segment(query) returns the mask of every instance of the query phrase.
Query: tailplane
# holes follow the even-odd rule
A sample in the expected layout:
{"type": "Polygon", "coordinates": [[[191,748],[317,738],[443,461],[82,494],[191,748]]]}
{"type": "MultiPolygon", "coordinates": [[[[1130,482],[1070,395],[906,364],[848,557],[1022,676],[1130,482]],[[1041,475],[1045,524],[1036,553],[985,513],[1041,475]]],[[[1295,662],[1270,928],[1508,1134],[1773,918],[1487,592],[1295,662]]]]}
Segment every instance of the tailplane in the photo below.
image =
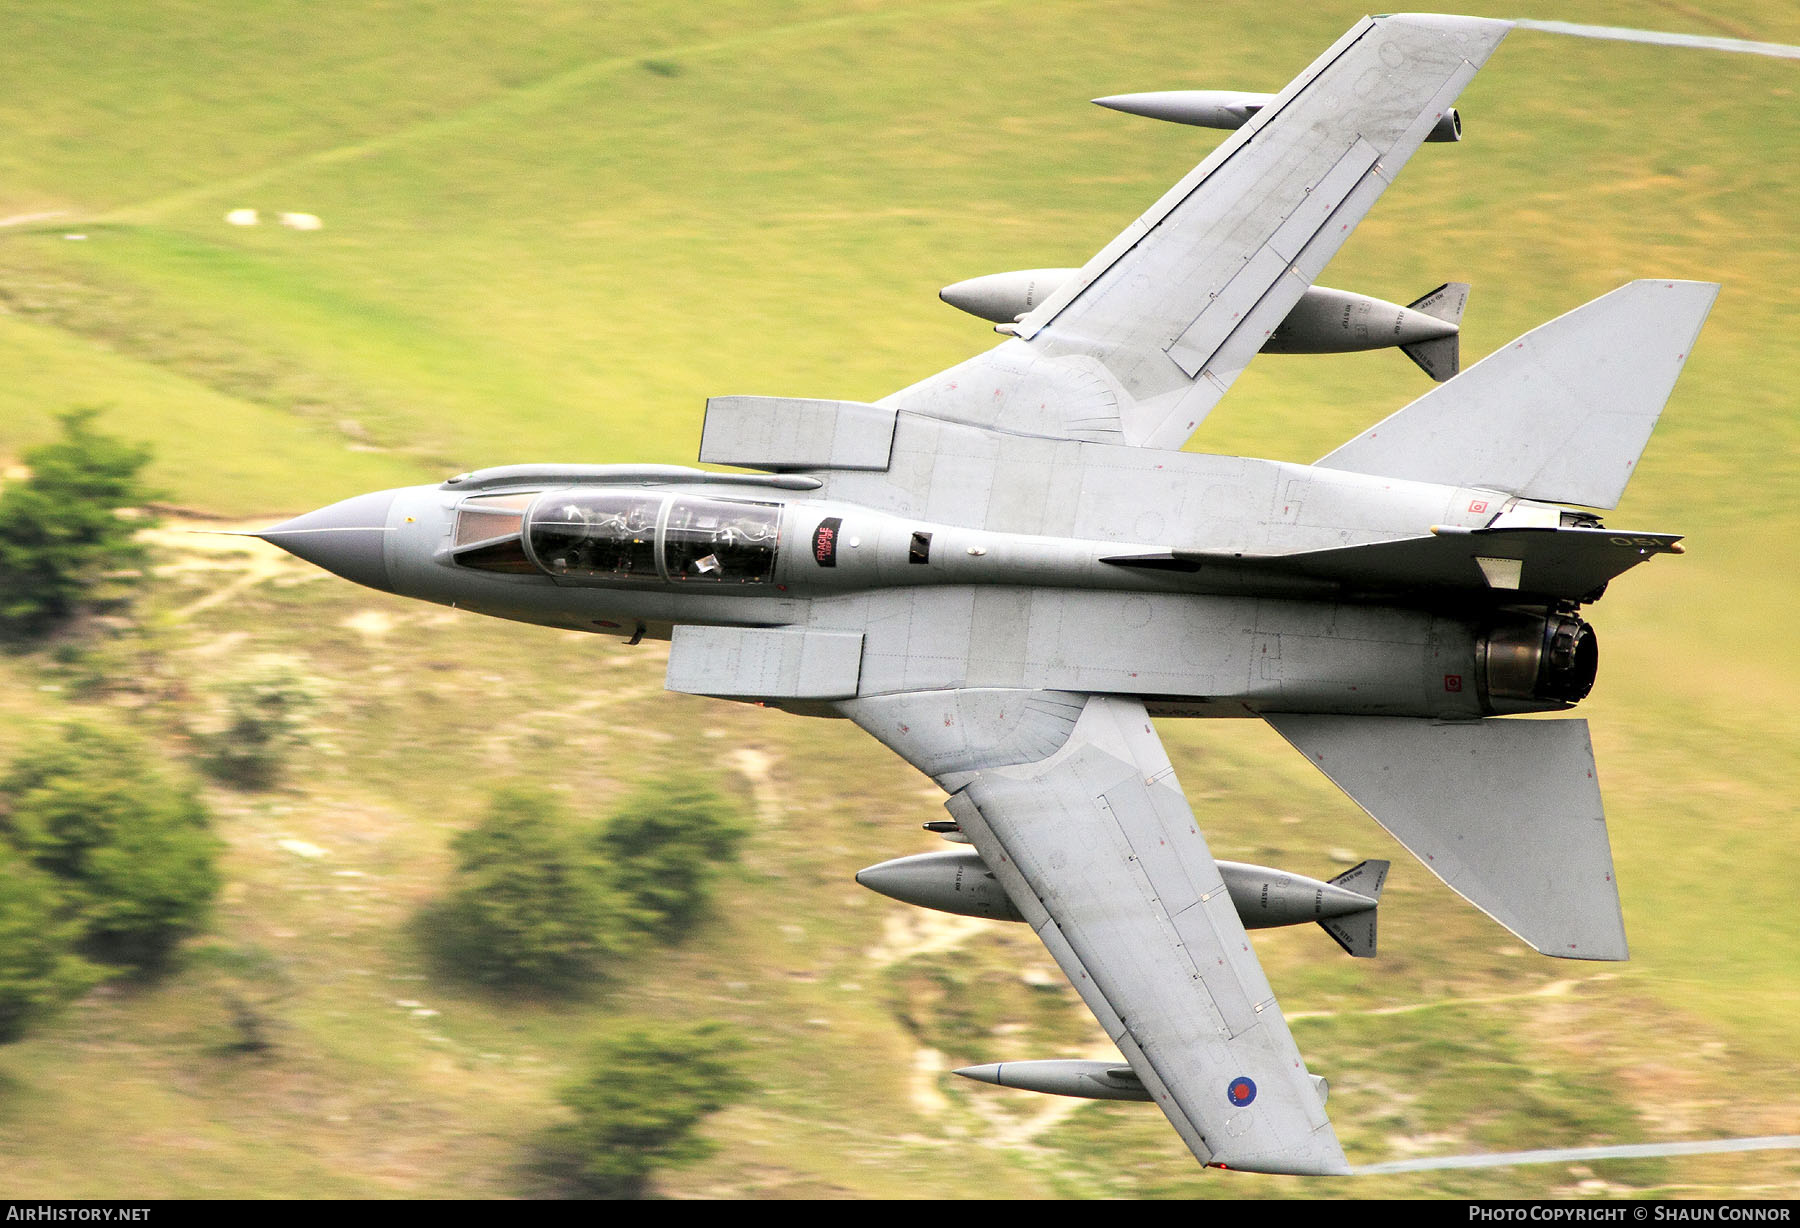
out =
{"type": "Polygon", "coordinates": [[[1616,506],[1717,294],[1715,282],[1636,281],[1532,330],[1319,460],[1319,466],[1383,477],[1496,490],[1537,500],[1603,508],[1616,506]]]}
{"type": "MultiPolygon", "coordinates": [[[[1587,724],[1579,719],[1537,721],[1504,718],[1442,723],[1425,719],[1336,715],[1265,714],[1266,720],[1447,885],[1545,955],[1574,959],[1625,960],[1626,940],[1587,724]]],[[[1369,896],[1370,885],[1342,884],[1369,896]]]]}

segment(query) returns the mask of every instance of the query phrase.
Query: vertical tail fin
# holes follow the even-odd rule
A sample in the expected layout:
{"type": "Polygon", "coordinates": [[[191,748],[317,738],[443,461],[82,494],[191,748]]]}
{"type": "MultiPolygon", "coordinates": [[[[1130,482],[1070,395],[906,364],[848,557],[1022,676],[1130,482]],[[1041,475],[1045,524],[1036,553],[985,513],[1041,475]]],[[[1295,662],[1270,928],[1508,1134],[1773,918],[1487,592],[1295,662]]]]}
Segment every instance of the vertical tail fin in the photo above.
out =
{"type": "Polygon", "coordinates": [[[1534,329],[1319,460],[1320,466],[1391,478],[1491,489],[1539,500],[1602,508],[1616,506],[1717,294],[1716,283],[1638,280],[1534,329]]]}
{"type": "MultiPolygon", "coordinates": [[[[1402,352],[1425,372],[1435,382],[1442,383],[1457,375],[1460,369],[1460,333],[1454,333],[1449,336],[1402,346],[1402,352]]],[[[1470,287],[1468,283],[1446,283],[1410,304],[1407,308],[1458,326],[1465,309],[1470,287]]]]}

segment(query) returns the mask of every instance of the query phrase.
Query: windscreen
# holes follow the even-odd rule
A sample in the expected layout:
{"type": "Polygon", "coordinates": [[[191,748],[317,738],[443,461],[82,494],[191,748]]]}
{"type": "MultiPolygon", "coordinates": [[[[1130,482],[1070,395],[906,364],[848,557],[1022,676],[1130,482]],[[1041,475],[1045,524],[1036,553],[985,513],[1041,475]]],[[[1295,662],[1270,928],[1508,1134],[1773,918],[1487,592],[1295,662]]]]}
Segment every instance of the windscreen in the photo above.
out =
{"type": "Polygon", "coordinates": [[[489,571],[516,574],[537,574],[538,570],[526,556],[521,538],[524,511],[536,496],[536,492],[516,492],[499,495],[477,496],[465,500],[457,510],[452,546],[454,560],[458,565],[489,571]]]}

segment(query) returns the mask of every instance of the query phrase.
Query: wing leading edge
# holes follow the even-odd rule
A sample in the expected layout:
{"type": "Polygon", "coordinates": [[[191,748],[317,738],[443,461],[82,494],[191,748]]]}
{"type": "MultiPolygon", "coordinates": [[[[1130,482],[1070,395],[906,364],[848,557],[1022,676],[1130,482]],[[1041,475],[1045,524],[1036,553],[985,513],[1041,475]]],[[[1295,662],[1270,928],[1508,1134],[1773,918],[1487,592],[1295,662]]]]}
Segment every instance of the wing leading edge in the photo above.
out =
{"type": "Polygon", "coordinates": [[[1044,740],[1010,736],[1002,706],[983,709],[995,728],[973,741],[1012,748],[1009,753],[945,757],[935,745],[909,746],[911,728],[947,728],[932,705],[956,704],[952,696],[888,697],[879,708],[856,701],[844,706],[848,715],[937,778],[953,794],[946,805],[1196,1157],[1206,1164],[1273,1173],[1340,1174],[1350,1171],[1324,1109],[1322,1083],[1309,1075],[1142,703],[1124,698],[1067,696],[1069,711],[1053,722],[1029,696],[1008,701],[1014,720],[1068,731],[1060,746],[1041,758],[1010,762],[1044,740]]]}
{"type": "Polygon", "coordinates": [[[1511,22],[1405,13],[1363,20],[1015,328],[1017,339],[893,396],[889,403],[908,411],[1010,431],[1168,448],[1180,447],[1270,336],[1510,29],[1511,22]]]}

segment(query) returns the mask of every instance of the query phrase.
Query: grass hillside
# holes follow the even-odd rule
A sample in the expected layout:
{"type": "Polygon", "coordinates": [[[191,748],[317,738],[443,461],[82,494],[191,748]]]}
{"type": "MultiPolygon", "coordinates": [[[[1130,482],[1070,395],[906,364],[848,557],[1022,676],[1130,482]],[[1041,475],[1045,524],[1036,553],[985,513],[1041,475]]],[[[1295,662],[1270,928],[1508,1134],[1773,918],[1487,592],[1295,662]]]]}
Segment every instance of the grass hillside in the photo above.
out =
{"type": "MultiPolygon", "coordinates": [[[[1277,89],[1362,14],[1341,4],[747,3],[396,0],[379,6],[78,0],[8,13],[0,71],[0,470],[55,433],[58,412],[101,405],[104,428],[155,447],[152,480],[179,521],[267,522],[360,492],[518,460],[693,462],[705,396],[736,392],[874,399],[995,342],[986,326],[937,302],[939,286],[988,271],[1081,263],[1212,147],[1217,135],[1096,110],[1089,97],[1163,87],[1277,89]]],[[[30,1040],[0,1048],[0,1167],[8,1196],[498,1196],[537,1192],[526,1151],[593,1039],[629,1022],[722,1018],[745,1036],[754,1094],[712,1122],[717,1155],[658,1184],[670,1196],[1780,1196],[1800,1195],[1800,1152],[1327,1181],[1201,1172],[1154,1109],[1042,1100],[949,1077],[965,1061],[1082,1054],[1101,1039],[1029,933],[907,910],[853,884],[858,867],[941,844],[917,827],[942,813],[930,782],[851,728],[661,692],[661,649],[491,622],[357,589],[250,543],[163,531],[135,629],[0,658],[0,763],[47,722],[96,711],[135,725],[178,764],[216,687],[269,653],[298,664],[323,696],[316,736],[273,792],[209,791],[228,849],[226,890],[208,939],[262,971],[234,982],[197,962],[152,985],[104,985],[30,1040]],[[482,995],[435,977],[408,929],[449,871],[449,843],[502,783],[545,783],[594,816],[658,769],[707,774],[759,820],[711,920],[684,946],[643,954],[592,1000],[565,1006],[482,995]],[[271,1051],[232,1054],[232,1002],[249,993],[274,1022],[271,1051]]],[[[1800,582],[1800,351],[1800,69],[1794,62],[1515,32],[1463,96],[1464,143],[1424,147],[1321,280],[1404,303],[1445,280],[1471,281],[1465,360],[1638,275],[1715,280],[1725,289],[1612,526],[1688,533],[1689,552],[1623,577],[1592,613],[1604,645],[1600,684],[1588,703],[1634,959],[1614,967],[1541,960],[1448,892],[1260,723],[1165,722],[1160,729],[1216,854],[1328,877],[1363,856],[1393,857],[1379,961],[1351,963],[1318,933],[1268,932],[1256,944],[1354,1163],[1467,1151],[1800,1132],[1800,927],[1795,924],[1800,582]]],[[[1197,436],[1194,447],[1309,462],[1426,388],[1411,363],[1391,353],[1258,361],[1197,436]]],[[[1541,17],[1800,44],[1800,9],[1766,0],[1708,5],[1520,2],[1541,17]]]]}

